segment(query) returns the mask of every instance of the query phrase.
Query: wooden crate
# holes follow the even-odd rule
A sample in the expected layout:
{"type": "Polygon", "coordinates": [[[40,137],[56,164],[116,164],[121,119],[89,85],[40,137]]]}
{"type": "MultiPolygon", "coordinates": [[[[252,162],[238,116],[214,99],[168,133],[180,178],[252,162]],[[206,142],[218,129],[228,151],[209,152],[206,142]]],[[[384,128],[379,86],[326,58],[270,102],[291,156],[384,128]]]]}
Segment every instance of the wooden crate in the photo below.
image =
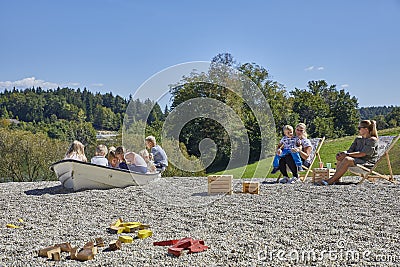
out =
{"type": "Polygon", "coordinates": [[[212,176],[208,176],[208,194],[216,194],[223,193],[232,194],[232,185],[233,175],[210,175],[212,176]]]}
{"type": "Polygon", "coordinates": [[[259,182],[243,182],[243,193],[258,194],[259,194],[259,182]]]}
{"type": "Polygon", "coordinates": [[[327,180],[333,176],[336,170],[335,169],[321,168],[314,168],[313,171],[313,175],[312,182],[314,183],[318,183],[322,181],[320,180],[327,180]]]}

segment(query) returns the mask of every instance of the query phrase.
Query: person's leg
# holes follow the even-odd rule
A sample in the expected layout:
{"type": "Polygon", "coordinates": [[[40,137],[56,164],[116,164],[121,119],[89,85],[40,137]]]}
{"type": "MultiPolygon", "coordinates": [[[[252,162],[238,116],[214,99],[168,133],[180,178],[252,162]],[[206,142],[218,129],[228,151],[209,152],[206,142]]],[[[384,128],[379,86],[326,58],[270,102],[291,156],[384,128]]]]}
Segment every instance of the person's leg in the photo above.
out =
{"type": "Polygon", "coordinates": [[[299,153],[297,152],[291,152],[291,155],[293,158],[296,166],[300,166],[301,168],[302,164],[302,161],[299,153]]]}
{"type": "Polygon", "coordinates": [[[354,159],[355,158],[349,157],[345,157],[343,160],[337,163],[337,166],[335,174],[329,179],[325,181],[329,184],[332,184],[339,180],[346,172],[347,171],[349,167],[355,166],[354,159]]]}
{"type": "Polygon", "coordinates": [[[284,158],[280,158],[279,163],[279,169],[281,173],[284,177],[288,177],[287,168],[286,157],[282,157],[284,158]]]}
{"type": "Polygon", "coordinates": [[[298,174],[297,167],[291,154],[287,154],[285,157],[286,162],[289,168],[293,175],[293,177],[297,177],[298,179],[298,174]]]}
{"type": "Polygon", "coordinates": [[[273,167],[276,168],[280,167],[279,166],[279,162],[281,158],[280,156],[276,154],[274,157],[273,163],[273,167]]]}

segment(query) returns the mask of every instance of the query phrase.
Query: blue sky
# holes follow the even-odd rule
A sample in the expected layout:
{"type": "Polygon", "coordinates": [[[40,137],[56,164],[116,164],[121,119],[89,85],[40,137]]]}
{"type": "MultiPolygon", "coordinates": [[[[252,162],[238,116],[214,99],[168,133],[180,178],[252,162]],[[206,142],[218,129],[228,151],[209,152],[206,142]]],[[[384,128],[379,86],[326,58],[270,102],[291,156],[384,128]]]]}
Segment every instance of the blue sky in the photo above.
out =
{"type": "Polygon", "coordinates": [[[343,88],[358,99],[360,106],[400,105],[400,29],[400,0],[327,0],[215,1],[184,1],[68,0],[0,0],[0,89],[16,87],[25,88],[34,85],[52,89],[56,86],[85,87],[94,92],[111,92],[127,97],[152,75],[164,69],[177,64],[194,61],[208,61],[218,53],[230,52],[239,63],[254,62],[268,69],[273,79],[283,84],[288,91],[298,88],[306,88],[308,80],[324,79],[330,84],[336,84],[338,89],[343,88]]]}

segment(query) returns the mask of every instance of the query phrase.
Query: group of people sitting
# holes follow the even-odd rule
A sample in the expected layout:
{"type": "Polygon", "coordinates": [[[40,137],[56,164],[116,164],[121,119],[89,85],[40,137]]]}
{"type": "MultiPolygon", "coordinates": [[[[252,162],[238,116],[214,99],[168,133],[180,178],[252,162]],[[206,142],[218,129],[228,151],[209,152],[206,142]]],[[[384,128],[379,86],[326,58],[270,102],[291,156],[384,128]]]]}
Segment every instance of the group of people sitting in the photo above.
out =
{"type": "MultiPolygon", "coordinates": [[[[154,136],[149,136],[145,138],[145,144],[147,149],[143,149],[138,153],[127,151],[123,146],[106,148],[108,146],[101,144],[96,147],[95,156],[91,158],[90,162],[93,164],[115,168],[124,169],[140,173],[154,173],[164,171],[168,165],[168,159],[164,150],[157,144],[154,136]],[[149,149],[150,153],[146,150],[149,149]]],[[[84,145],[75,139],[71,144],[66,154],[64,159],[72,159],[87,162],[84,150],[84,145]]]]}
{"type": "MultiPolygon", "coordinates": [[[[306,126],[304,123],[299,123],[295,128],[296,135],[293,135],[293,127],[287,125],[283,127],[284,136],[279,142],[273,164],[273,169],[270,173],[275,173],[279,170],[284,177],[278,181],[281,183],[295,183],[299,178],[298,172],[303,170],[303,166],[309,168],[311,164],[311,153],[313,149],[310,141],[307,137],[306,126]],[[293,177],[289,178],[287,166],[292,173],[293,177]]],[[[362,120],[358,126],[359,134],[347,151],[343,151],[336,154],[337,165],[335,174],[327,180],[323,180],[319,185],[330,185],[335,183],[347,172],[348,168],[360,164],[371,167],[378,161],[378,134],[375,120],[362,120]]]]}
{"type": "MultiPolygon", "coordinates": [[[[96,149],[96,155],[91,159],[91,163],[115,168],[126,169],[141,173],[152,173],[165,170],[168,165],[168,160],[165,151],[157,144],[154,136],[149,136],[145,138],[146,148],[150,150],[150,153],[145,149],[138,153],[132,152],[126,152],[122,146],[116,148],[112,147],[108,148],[104,145],[99,145],[96,149]]],[[[273,169],[271,173],[275,173],[279,170],[283,176],[279,183],[296,183],[299,178],[298,172],[303,170],[303,166],[310,168],[311,162],[312,142],[307,138],[306,125],[303,123],[298,123],[295,128],[295,135],[291,126],[287,125],[283,127],[284,136],[279,142],[273,164],[273,169]],[[293,178],[289,178],[287,166],[292,173],[293,178]]],[[[335,174],[330,179],[321,181],[320,185],[328,185],[333,184],[339,180],[346,172],[348,168],[360,164],[367,166],[371,166],[375,164],[378,159],[378,135],[376,127],[376,122],[372,120],[363,120],[358,124],[359,135],[354,141],[348,150],[336,154],[337,165],[335,174]]],[[[78,141],[74,141],[70,147],[66,154],[65,159],[73,159],[86,162],[87,160],[84,151],[84,145],[78,141]]]]}

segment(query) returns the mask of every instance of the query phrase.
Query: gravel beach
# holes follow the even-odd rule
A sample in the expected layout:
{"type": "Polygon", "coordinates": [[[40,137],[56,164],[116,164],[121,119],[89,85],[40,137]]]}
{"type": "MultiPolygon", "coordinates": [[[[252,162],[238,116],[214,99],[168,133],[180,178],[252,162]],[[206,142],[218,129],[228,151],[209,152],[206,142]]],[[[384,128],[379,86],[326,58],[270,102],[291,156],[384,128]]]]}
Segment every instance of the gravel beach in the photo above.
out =
{"type": "Polygon", "coordinates": [[[386,182],[366,183],[357,186],[351,183],[359,180],[354,177],[344,177],[344,184],[329,186],[314,186],[309,182],[290,185],[275,184],[273,179],[250,179],[260,182],[260,195],[240,193],[242,180],[235,180],[234,195],[207,195],[207,177],[195,178],[162,178],[149,186],[75,192],[71,192],[61,187],[59,182],[9,183],[0,184],[1,211],[0,226],[0,266],[218,266],[400,266],[400,260],[400,189],[399,185],[386,182]],[[138,221],[150,225],[154,236],[144,239],[136,239],[130,244],[123,244],[122,249],[117,251],[104,251],[101,247],[94,260],[82,262],[71,260],[67,253],[62,253],[60,263],[36,256],[38,250],[58,243],[69,242],[74,246],[81,247],[87,242],[101,236],[106,244],[117,239],[118,235],[107,230],[110,224],[120,217],[125,221],[138,221]],[[167,254],[167,247],[154,246],[152,242],[189,237],[203,240],[209,249],[201,253],[185,254],[178,257],[167,254]],[[17,229],[5,228],[10,223],[21,226],[17,229]]]}

